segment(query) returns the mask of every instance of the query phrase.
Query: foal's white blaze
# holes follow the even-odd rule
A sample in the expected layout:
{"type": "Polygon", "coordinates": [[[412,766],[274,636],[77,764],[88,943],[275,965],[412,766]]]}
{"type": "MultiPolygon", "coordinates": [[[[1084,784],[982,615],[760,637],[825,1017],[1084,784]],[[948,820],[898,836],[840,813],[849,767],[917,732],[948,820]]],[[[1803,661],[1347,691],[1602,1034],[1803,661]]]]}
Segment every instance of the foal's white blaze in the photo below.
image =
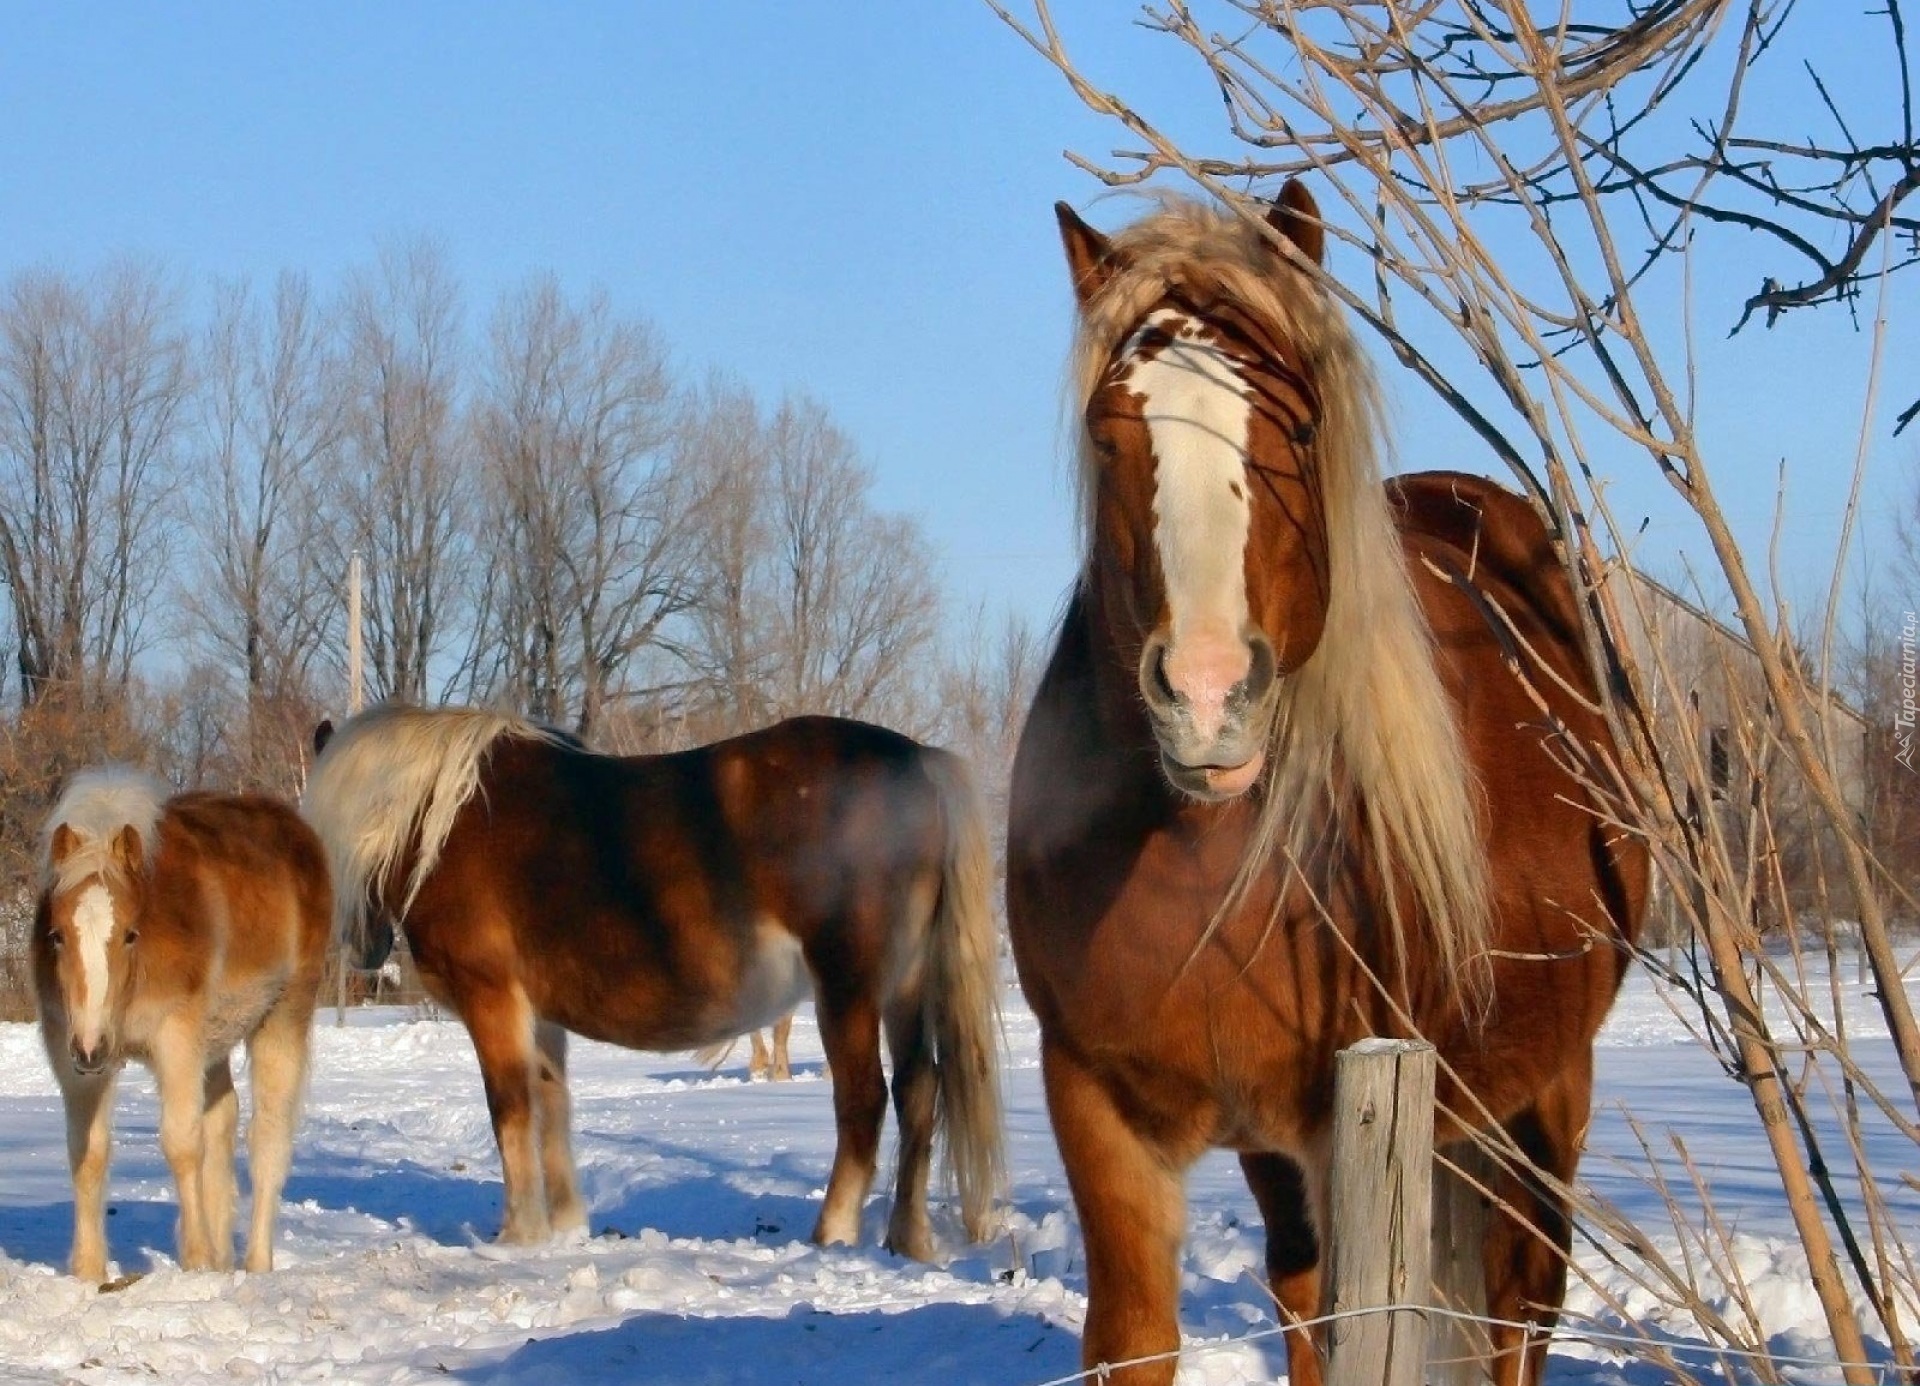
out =
{"type": "Polygon", "coordinates": [[[109,979],[107,949],[115,927],[115,919],[111,894],[105,886],[96,882],[86,887],[76,905],[73,916],[81,968],[81,1002],[78,1016],[70,1018],[70,1027],[74,1036],[84,1048],[91,1049],[99,1044],[103,1034],[109,979]]]}
{"type": "Polygon", "coordinates": [[[1196,732],[1205,738],[1219,734],[1228,693],[1247,673],[1250,657],[1243,635],[1249,618],[1244,567],[1251,518],[1245,470],[1251,414],[1248,386],[1228,357],[1206,337],[1205,328],[1179,313],[1164,310],[1150,316],[1128,347],[1129,356],[1138,351],[1143,334],[1154,329],[1173,337],[1153,355],[1132,360],[1123,387],[1144,397],[1142,411],[1155,453],[1155,540],[1162,566],[1171,623],[1165,667],[1169,683],[1189,706],[1196,732]]]}

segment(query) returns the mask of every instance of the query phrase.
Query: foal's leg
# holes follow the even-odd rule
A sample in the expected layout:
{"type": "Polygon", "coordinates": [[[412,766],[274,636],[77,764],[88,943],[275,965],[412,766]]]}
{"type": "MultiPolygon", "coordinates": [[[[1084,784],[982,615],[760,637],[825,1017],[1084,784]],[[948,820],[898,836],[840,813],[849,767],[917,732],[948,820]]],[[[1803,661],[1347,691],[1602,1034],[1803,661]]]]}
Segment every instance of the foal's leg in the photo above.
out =
{"type": "Polygon", "coordinates": [[[115,1073],[111,1071],[85,1077],[62,1072],[59,1076],[66,1116],[68,1154],[74,1187],[74,1232],[69,1263],[72,1276],[98,1284],[106,1278],[105,1192],[107,1186],[115,1073]]]}
{"type": "Polygon", "coordinates": [[[187,1270],[213,1269],[217,1260],[210,1232],[207,1202],[201,1182],[205,1135],[206,1069],[200,1036],[191,1019],[176,1018],[163,1022],[150,1055],[160,1102],[160,1146],[177,1182],[179,1204],[177,1246],[180,1266],[187,1270]]]}
{"type": "Polygon", "coordinates": [[[918,986],[888,1004],[886,1029],[892,1064],[892,1095],[899,1129],[896,1189],[888,1227],[887,1246],[892,1251],[921,1261],[932,1260],[934,1249],[927,1211],[927,1192],[936,1113],[936,1076],[927,1037],[920,992],[918,986]]]}
{"type": "MultiPolygon", "coordinates": [[[[1178,1351],[1178,1256],[1185,1229],[1184,1173],[1133,1129],[1099,1080],[1061,1047],[1042,1042],[1042,1065],[1050,1115],[1080,1219],[1088,1258],[1088,1305],[1081,1358],[1085,1369],[1178,1351]]],[[[1117,1386],[1171,1386],[1177,1362],[1170,1356],[1150,1364],[1114,1369],[1100,1378],[1117,1386]]]]}
{"type": "MultiPolygon", "coordinates": [[[[1534,1331],[1497,1327],[1490,1332],[1495,1352],[1492,1375],[1495,1386],[1533,1386],[1543,1378],[1550,1329],[1557,1321],[1565,1290],[1573,1227],[1566,1197],[1529,1171],[1500,1172],[1492,1187],[1498,1201],[1525,1214],[1531,1225],[1523,1226],[1497,1206],[1489,1212],[1484,1244],[1488,1314],[1492,1320],[1535,1324],[1534,1331]]],[[[1572,1183],[1590,1113],[1591,1055],[1585,1055],[1537,1099],[1533,1106],[1506,1123],[1507,1130],[1531,1161],[1557,1185],[1572,1183]]]]}
{"type": "Polygon", "coordinates": [[[868,993],[849,997],[821,996],[818,1003],[823,1044],[835,1071],[832,1093],[836,1124],[836,1155],[813,1240],[821,1245],[858,1243],[862,1208],[874,1176],[880,1131],[888,1098],[879,1042],[880,1019],[875,998],[868,993]]]}
{"type": "MultiPolygon", "coordinates": [[[[1316,1318],[1322,1311],[1320,1251],[1313,1227],[1319,1201],[1311,1197],[1301,1166],[1288,1157],[1272,1154],[1242,1154],[1239,1162],[1263,1218],[1266,1236],[1266,1264],[1272,1290],[1283,1312],[1283,1320],[1296,1322],[1316,1318]]],[[[1314,1332],[1290,1328],[1286,1335],[1289,1386],[1322,1386],[1322,1363],[1314,1332]]]]}
{"type": "Polygon", "coordinates": [[[537,1021],[535,1034],[538,1062],[535,1092],[546,1201],[551,1229],[557,1235],[586,1227],[586,1211],[578,1193],[575,1164],[570,1145],[571,1114],[567,1072],[567,1031],[551,1021],[537,1021]]]}
{"type": "Polygon", "coordinates": [[[200,1169],[201,1188],[206,1205],[206,1223],[216,1269],[231,1269],[233,1261],[233,1232],[236,1198],[235,1146],[238,1121],[238,1101],[228,1056],[223,1055],[207,1067],[204,1078],[203,1133],[200,1169]]]}
{"type": "Polygon", "coordinates": [[[535,1150],[537,1117],[534,1100],[534,1014],[524,992],[515,986],[466,993],[459,998],[459,1007],[474,1042],[502,1165],[505,1203],[499,1240],[506,1243],[533,1243],[547,1239],[551,1231],[535,1150]]]}
{"type": "Polygon", "coordinates": [[[249,1038],[251,1113],[248,1137],[252,1202],[245,1266],[250,1273],[271,1270],[280,1204],[291,1162],[293,1141],[306,1077],[313,1006],[313,992],[296,985],[249,1038]]]}
{"type": "Polygon", "coordinates": [[[770,1076],[772,1067],[772,1055],[767,1041],[760,1030],[756,1029],[750,1033],[751,1050],[748,1070],[750,1079],[770,1076]]]}
{"type": "Polygon", "coordinates": [[[771,1032],[771,1062],[768,1072],[773,1081],[790,1081],[792,1077],[789,1043],[794,1021],[794,1014],[789,1012],[774,1023],[771,1032]]]}

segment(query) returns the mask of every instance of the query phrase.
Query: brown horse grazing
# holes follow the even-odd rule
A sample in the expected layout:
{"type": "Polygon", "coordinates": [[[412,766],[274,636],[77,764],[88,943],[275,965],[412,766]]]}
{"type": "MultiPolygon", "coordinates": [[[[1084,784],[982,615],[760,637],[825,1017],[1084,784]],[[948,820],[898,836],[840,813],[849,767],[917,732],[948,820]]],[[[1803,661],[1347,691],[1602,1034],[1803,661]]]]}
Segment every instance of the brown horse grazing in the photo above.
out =
{"type": "Polygon", "coordinates": [[[465,1022],[477,1051],[505,1180],[502,1241],[527,1242],[585,1225],[568,1135],[567,1032],[639,1049],[688,1050],[730,1039],[790,1011],[811,984],[833,1079],[838,1146],[814,1240],[856,1242],[888,1098],[879,1041],[885,1024],[901,1138],[887,1245],[922,1260],[934,1252],[925,1199],[935,1126],[942,1125],[969,1235],[985,1237],[1001,1164],[997,1047],[997,965],[987,838],[972,784],[958,758],[877,726],[808,717],[683,753],[625,758],[599,755],[525,720],[480,711],[384,706],[354,717],[324,744],[302,805],[329,848],[338,895],[338,929],[363,958],[382,955],[398,920],[426,988],[465,1022]]]}
{"type": "MultiPolygon", "coordinates": [[[[1317,263],[1323,235],[1310,197],[1290,183],[1264,227],[1176,199],[1111,239],[1057,208],[1078,302],[1085,563],[1019,747],[1012,786],[1008,910],[1019,976],[1040,1022],[1045,1093],[1087,1243],[1089,1300],[1082,1355],[1088,1367],[1177,1350],[1183,1170],[1211,1146],[1235,1149],[1267,1226],[1271,1286],[1290,1321],[1320,1313],[1334,1053],[1365,1035],[1424,1035],[1442,1057],[1439,1141],[1496,1120],[1538,1166],[1564,1182],[1572,1177],[1590,1104],[1592,1039],[1616,991],[1648,888],[1645,852],[1603,822],[1608,741],[1579,644],[1581,613],[1546,531],[1525,504],[1485,480],[1447,473],[1380,482],[1373,454],[1378,404],[1361,353],[1330,298],[1287,249],[1317,263]]],[[[1569,1212],[1546,1182],[1504,1176],[1496,1192],[1533,1225],[1494,1216],[1482,1254],[1493,1316],[1550,1327],[1563,1297],[1569,1212]]],[[[1545,1356],[1542,1332],[1496,1331],[1498,1382],[1536,1380],[1545,1356]]],[[[1286,1335],[1293,1386],[1318,1386],[1323,1370],[1314,1334],[1286,1335]]],[[[1173,1380],[1165,1361],[1111,1374],[1132,1384],[1173,1380]]]]}
{"type": "Polygon", "coordinates": [[[31,953],[43,1041],[64,1100],[75,1197],[75,1227],[70,1265],[73,1275],[99,1283],[107,1271],[104,1202],[115,1079],[127,1059],[138,1059],[154,1071],[161,1107],[159,1138],[179,1192],[178,1254],[183,1269],[230,1269],[236,1191],[234,1159],[238,1108],[228,1054],[246,1042],[253,1104],[248,1137],[253,1210],[244,1266],[250,1271],[268,1270],[306,1071],[310,1025],[326,953],[333,905],[324,853],[313,833],[290,806],[262,797],[191,793],[169,798],[159,784],[132,770],[107,767],[74,775],[46,823],[31,953]]]}

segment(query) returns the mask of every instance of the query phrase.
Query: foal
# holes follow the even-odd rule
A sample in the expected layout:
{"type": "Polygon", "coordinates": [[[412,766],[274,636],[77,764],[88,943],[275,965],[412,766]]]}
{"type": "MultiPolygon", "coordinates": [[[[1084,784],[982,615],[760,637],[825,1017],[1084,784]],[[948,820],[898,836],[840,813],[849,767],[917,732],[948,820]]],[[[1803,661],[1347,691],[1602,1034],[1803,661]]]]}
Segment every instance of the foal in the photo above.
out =
{"type": "Polygon", "coordinates": [[[263,797],[193,793],[167,798],[161,785],[138,772],[109,766],[74,775],[45,825],[31,954],[43,1042],[64,1101],[76,1206],[70,1269],[79,1278],[100,1282],[108,1270],[104,1210],[113,1093],[118,1071],[131,1058],[155,1073],[161,1106],[160,1143],[179,1189],[178,1258],[185,1270],[231,1268],[236,1185],[233,1157],[239,1111],[228,1054],[242,1040],[248,1047],[252,1093],[249,1154],[253,1201],[245,1268],[267,1271],[306,1068],[309,1032],[328,940],[332,903],[326,859],[315,835],[289,806],[263,797]]]}

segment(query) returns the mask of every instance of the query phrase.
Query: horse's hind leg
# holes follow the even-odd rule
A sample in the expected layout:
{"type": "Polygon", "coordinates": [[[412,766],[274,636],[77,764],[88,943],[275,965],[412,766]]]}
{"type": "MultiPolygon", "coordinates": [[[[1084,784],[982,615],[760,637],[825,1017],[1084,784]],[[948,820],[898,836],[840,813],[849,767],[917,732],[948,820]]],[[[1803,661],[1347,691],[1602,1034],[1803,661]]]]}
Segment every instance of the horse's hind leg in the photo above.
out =
{"type": "Polygon", "coordinates": [[[927,1193],[936,1115],[937,1081],[918,987],[890,1002],[886,1015],[888,1045],[892,1061],[892,1096],[899,1128],[896,1189],[888,1226],[887,1247],[896,1253],[924,1261],[932,1259],[934,1249],[927,1211],[927,1193]]]}
{"type": "Polygon", "coordinates": [[[586,1211],[578,1193],[575,1162],[570,1147],[571,1112],[567,1073],[567,1030],[551,1021],[537,1021],[534,1035],[539,1060],[535,1088],[543,1176],[550,1228],[557,1235],[586,1226],[586,1211]]]}
{"type": "Polygon", "coordinates": [[[1509,1134],[1538,1170],[1501,1171],[1492,1185],[1498,1204],[1488,1215],[1484,1247],[1488,1317],[1496,1323],[1531,1323],[1534,1331],[1495,1326],[1491,1332],[1495,1356],[1491,1369],[1495,1386],[1534,1386],[1543,1379],[1550,1330],[1556,1321],[1564,1298],[1572,1235],[1572,1222],[1564,1189],[1574,1177],[1590,1112],[1591,1055],[1584,1055],[1527,1109],[1505,1124],[1509,1134]],[[1523,1210],[1531,1225],[1521,1226],[1499,1206],[1523,1210]]]}
{"type": "Polygon", "coordinates": [[[880,1018],[872,995],[834,996],[822,991],[819,1007],[822,1040],[835,1074],[832,1093],[836,1124],[836,1155],[813,1240],[820,1244],[856,1244],[859,1238],[862,1207],[874,1177],[880,1131],[888,1098],[879,1045],[880,1018]]]}
{"type": "Polygon", "coordinates": [[[230,1269],[233,1262],[233,1231],[237,1193],[235,1163],[235,1147],[238,1122],[238,1100],[228,1056],[223,1055],[206,1069],[202,1119],[203,1129],[200,1168],[201,1189],[206,1205],[206,1220],[215,1269],[230,1269]]]}
{"type": "Polygon", "coordinates": [[[247,1042],[250,1064],[251,1111],[248,1138],[252,1203],[245,1266],[250,1273],[271,1270],[279,1210],[291,1163],[293,1142],[306,1077],[312,1014],[312,993],[295,985],[288,997],[270,1013],[247,1042]]]}
{"type": "MultiPolygon", "coordinates": [[[[1318,1200],[1310,1196],[1302,1167],[1288,1157],[1272,1154],[1242,1154],[1240,1163],[1265,1225],[1267,1270],[1272,1290],[1288,1321],[1316,1319],[1322,1311],[1322,1284],[1319,1266],[1320,1248],[1313,1228],[1318,1200]]],[[[1313,1332],[1292,1328],[1286,1334],[1289,1386],[1322,1386],[1321,1360],[1313,1332]]]]}
{"type": "Polygon", "coordinates": [[[499,1240],[506,1243],[533,1243],[547,1239],[551,1231],[535,1149],[536,1137],[534,1016],[529,1001],[517,987],[467,993],[459,997],[459,1008],[474,1042],[502,1166],[505,1205],[499,1240]]]}
{"type": "Polygon", "coordinates": [[[110,1072],[84,1077],[59,1074],[66,1118],[68,1152],[74,1188],[74,1232],[69,1263],[71,1275],[97,1284],[105,1279],[108,1251],[105,1230],[105,1190],[107,1185],[115,1075],[110,1072]]]}

